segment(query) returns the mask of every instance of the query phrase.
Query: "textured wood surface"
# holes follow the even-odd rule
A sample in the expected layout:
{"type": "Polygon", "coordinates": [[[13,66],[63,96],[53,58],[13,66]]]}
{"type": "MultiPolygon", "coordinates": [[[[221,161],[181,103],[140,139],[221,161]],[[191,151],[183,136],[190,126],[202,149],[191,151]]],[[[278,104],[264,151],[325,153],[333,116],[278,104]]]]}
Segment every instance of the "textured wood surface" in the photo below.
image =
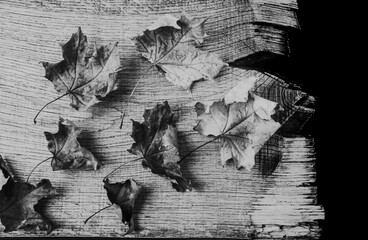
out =
{"type": "MultiPolygon", "coordinates": [[[[253,51],[267,50],[283,54],[289,54],[287,30],[299,27],[296,17],[297,5],[295,0],[215,1],[188,1],[86,0],[70,1],[44,0],[34,1],[22,0],[18,1],[2,0],[0,4],[0,153],[7,162],[17,179],[25,181],[29,173],[36,164],[50,156],[43,131],[57,132],[58,116],[72,120],[85,130],[80,140],[104,165],[96,172],[59,171],[53,173],[48,162],[42,165],[32,175],[30,182],[36,183],[43,178],[49,178],[60,195],[40,203],[46,215],[57,227],[50,236],[96,236],[119,237],[127,230],[112,209],[102,212],[84,226],[83,221],[97,210],[109,204],[102,182],[103,177],[120,165],[135,158],[126,151],[132,144],[130,118],[141,122],[143,110],[167,100],[176,114],[181,156],[209,140],[192,130],[196,123],[196,115],[193,107],[196,102],[218,100],[243,77],[254,76],[258,78],[255,92],[259,95],[278,102],[285,109],[275,117],[290,131],[290,118],[302,124],[314,111],[302,105],[311,101],[304,92],[287,89],[288,84],[279,79],[256,72],[227,67],[222,70],[214,83],[203,81],[196,82],[190,94],[173,85],[156,71],[152,70],[142,79],[129,105],[123,128],[119,129],[121,112],[130,93],[149,65],[137,53],[130,39],[141,32],[162,14],[178,14],[184,10],[193,16],[209,18],[206,23],[207,36],[202,49],[219,54],[226,63],[250,55],[253,51]],[[76,112],[69,105],[68,99],[64,98],[47,107],[40,115],[37,124],[33,124],[33,117],[44,104],[58,96],[52,85],[44,76],[44,71],[40,61],[57,62],[62,59],[59,44],[67,41],[80,25],[89,40],[104,43],[118,41],[123,70],[119,75],[119,89],[107,97],[105,101],[83,113],[76,112]]],[[[313,139],[281,137],[281,131],[268,142],[256,157],[256,166],[249,172],[242,170],[238,171],[230,164],[223,168],[220,162],[218,143],[209,144],[189,156],[182,164],[183,175],[192,181],[194,190],[188,193],[177,193],[166,180],[142,168],[140,162],[129,163],[111,177],[111,181],[122,181],[131,177],[146,187],[137,201],[134,215],[139,232],[131,236],[144,237],[208,237],[275,238],[302,236],[318,239],[321,230],[317,222],[324,218],[323,208],[316,203],[316,196],[313,139]]],[[[21,230],[7,234],[3,233],[0,225],[0,236],[43,236],[42,232],[21,230]]]]}

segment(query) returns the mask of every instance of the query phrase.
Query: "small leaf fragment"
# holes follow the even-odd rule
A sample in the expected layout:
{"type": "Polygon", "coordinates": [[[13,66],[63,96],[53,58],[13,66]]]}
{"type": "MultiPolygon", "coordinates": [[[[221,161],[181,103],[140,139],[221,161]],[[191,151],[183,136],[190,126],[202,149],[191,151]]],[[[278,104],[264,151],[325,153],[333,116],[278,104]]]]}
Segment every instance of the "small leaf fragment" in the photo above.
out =
{"type": "Polygon", "coordinates": [[[4,161],[0,155],[0,167],[3,174],[8,176],[8,180],[2,187],[0,191],[0,216],[1,222],[5,227],[4,232],[9,232],[29,226],[37,227],[41,230],[46,230],[48,235],[52,230],[52,224],[47,220],[34,208],[39,200],[53,196],[57,194],[56,190],[52,186],[48,179],[43,179],[35,186],[26,182],[18,182],[13,179],[4,161]]]}
{"type": "Polygon", "coordinates": [[[92,153],[83,147],[81,147],[77,139],[77,138],[81,131],[73,122],[60,118],[59,123],[59,129],[57,133],[53,134],[49,132],[44,132],[45,137],[48,142],[48,147],[49,151],[53,154],[53,158],[51,164],[53,170],[73,169],[92,170],[97,170],[100,166],[100,162],[94,157],[92,153]]]}
{"type": "Polygon", "coordinates": [[[132,179],[129,179],[124,182],[111,183],[107,177],[104,181],[104,187],[107,191],[107,195],[110,201],[114,206],[123,223],[126,225],[128,224],[129,228],[125,235],[131,233],[135,230],[133,216],[134,207],[135,201],[143,189],[144,188],[132,179]]]}
{"type": "Polygon", "coordinates": [[[59,93],[69,95],[71,102],[71,106],[76,109],[85,109],[100,101],[99,98],[103,98],[109,93],[117,88],[116,82],[117,72],[120,66],[120,62],[119,53],[117,47],[117,42],[106,45],[92,45],[88,43],[86,35],[84,35],[79,27],[77,32],[73,34],[70,40],[66,43],[62,45],[63,56],[64,60],[56,64],[45,62],[41,62],[45,69],[46,73],[45,77],[53,83],[55,88],[59,93]]]}
{"type": "Polygon", "coordinates": [[[3,159],[1,155],[0,156],[0,186],[0,190],[2,190],[2,187],[7,184],[7,182],[12,180],[12,176],[10,175],[10,171],[7,167],[4,160],[3,159]]]}
{"type": "Polygon", "coordinates": [[[201,79],[209,80],[213,80],[214,78],[226,64],[216,54],[200,50],[195,47],[195,43],[200,44],[207,35],[204,29],[204,23],[207,19],[192,18],[183,13],[179,20],[174,17],[166,15],[158,20],[145,31],[143,35],[134,38],[138,51],[149,61],[158,68],[158,70],[164,72],[166,78],[174,84],[182,87],[183,89],[190,90],[192,83],[201,79]],[[175,19],[177,20],[175,24],[175,19]]]}
{"type": "Polygon", "coordinates": [[[173,124],[173,115],[167,101],[162,104],[158,104],[153,109],[145,110],[143,115],[144,119],[144,123],[140,123],[133,120],[133,126],[132,135],[131,135],[135,142],[128,151],[133,154],[143,157],[142,165],[151,169],[152,173],[167,177],[172,180],[172,186],[178,191],[182,192],[187,191],[191,191],[192,189],[190,182],[183,177],[181,172],[179,163],[180,159],[177,140],[177,131],[173,124]]]}
{"type": "Polygon", "coordinates": [[[152,25],[147,28],[148,30],[152,31],[158,28],[163,27],[172,27],[176,29],[181,29],[181,28],[177,23],[178,19],[175,17],[171,15],[167,14],[156,20],[152,25]]]}
{"type": "Polygon", "coordinates": [[[220,149],[222,165],[225,165],[226,161],[232,158],[236,161],[239,169],[245,167],[248,171],[254,166],[255,160],[255,155],[261,148],[264,144],[276,131],[281,125],[270,117],[274,112],[277,103],[268,100],[250,93],[249,90],[253,87],[254,79],[250,78],[240,83],[231,90],[232,95],[227,95],[223,100],[215,102],[208,108],[201,103],[197,103],[195,106],[199,121],[197,126],[193,129],[206,136],[212,136],[220,139],[221,149],[220,149]],[[243,96],[238,94],[243,93],[243,96]]]}

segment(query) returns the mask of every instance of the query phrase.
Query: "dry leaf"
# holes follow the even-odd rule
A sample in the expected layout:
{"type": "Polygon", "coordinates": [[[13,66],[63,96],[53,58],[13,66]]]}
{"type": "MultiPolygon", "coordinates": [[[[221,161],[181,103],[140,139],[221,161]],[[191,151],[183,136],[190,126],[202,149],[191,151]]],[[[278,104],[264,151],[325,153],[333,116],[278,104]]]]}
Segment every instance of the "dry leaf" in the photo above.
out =
{"type": "Polygon", "coordinates": [[[198,125],[193,129],[206,136],[212,136],[220,139],[221,145],[221,156],[222,164],[225,165],[226,161],[233,158],[237,163],[237,168],[245,167],[249,171],[254,165],[254,161],[255,155],[269,138],[273,135],[280,126],[280,123],[274,121],[271,117],[277,104],[273,102],[255,95],[249,92],[254,83],[252,78],[239,83],[223,100],[215,102],[208,108],[201,103],[197,103],[195,106],[197,114],[199,120],[198,125]],[[249,81],[253,81],[253,84],[249,83],[249,81]],[[237,94],[242,92],[244,95],[237,94]]]}
{"type": "Polygon", "coordinates": [[[100,165],[99,161],[94,157],[92,153],[83,147],[81,147],[77,139],[77,138],[81,131],[75,124],[70,121],[60,118],[59,123],[59,129],[57,133],[53,134],[48,132],[44,132],[45,137],[48,142],[48,147],[49,151],[53,154],[53,158],[51,164],[54,171],[59,170],[66,169],[70,169],[97,170],[100,165]]]}
{"type": "Polygon", "coordinates": [[[186,90],[190,90],[192,83],[201,79],[212,80],[226,64],[216,54],[200,50],[196,48],[194,42],[198,44],[203,42],[203,38],[207,36],[204,30],[204,23],[206,19],[201,19],[191,18],[184,14],[180,18],[175,20],[174,16],[166,15],[159,19],[145,31],[143,35],[134,38],[138,51],[155,66],[164,73],[166,78],[174,84],[180,86],[186,90]]]}
{"type": "Polygon", "coordinates": [[[117,74],[116,72],[120,66],[119,53],[117,47],[117,42],[109,44],[105,46],[99,45],[92,45],[88,44],[87,38],[82,32],[79,27],[77,33],[73,34],[71,38],[66,44],[62,45],[62,51],[64,60],[58,63],[54,64],[46,62],[42,62],[46,72],[45,77],[51,81],[58,92],[69,96],[71,100],[71,106],[77,109],[85,109],[94,104],[99,102],[99,98],[103,98],[110,92],[117,89],[116,80],[117,74]]]}
{"type": "Polygon", "coordinates": [[[172,180],[172,186],[178,191],[183,192],[192,189],[190,182],[183,177],[178,163],[180,159],[177,140],[177,134],[176,129],[173,125],[173,114],[167,101],[162,104],[158,104],[153,109],[145,110],[143,115],[144,119],[143,123],[133,121],[133,126],[132,135],[131,135],[135,142],[128,151],[133,154],[143,157],[142,165],[151,169],[152,173],[168,177],[172,180]]]}
{"type": "Polygon", "coordinates": [[[124,182],[110,183],[108,178],[104,180],[104,187],[107,191],[107,195],[110,201],[114,206],[119,216],[124,224],[128,224],[129,229],[125,234],[130,234],[135,230],[133,218],[133,214],[135,201],[138,196],[141,192],[143,187],[141,186],[132,179],[129,179],[124,182]]]}
{"type": "Polygon", "coordinates": [[[0,155],[0,168],[2,173],[7,179],[6,183],[2,185],[0,192],[0,216],[1,222],[5,227],[4,232],[9,232],[29,226],[37,227],[42,230],[46,230],[48,235],[52,230],[52,226],[40,213],[35,210],[35,206],[39,200],[56,195],[56,191],[52,186],[49,180],[45,179],[42,180],[35,186],[26,182],[18,182],[14,180],[0,155]]]}

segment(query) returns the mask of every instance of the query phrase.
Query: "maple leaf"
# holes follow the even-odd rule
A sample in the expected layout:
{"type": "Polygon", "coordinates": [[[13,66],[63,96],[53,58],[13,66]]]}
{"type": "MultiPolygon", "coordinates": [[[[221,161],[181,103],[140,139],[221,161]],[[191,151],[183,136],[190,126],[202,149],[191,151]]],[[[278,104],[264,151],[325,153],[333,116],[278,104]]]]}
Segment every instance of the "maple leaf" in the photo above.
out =
{"type": "Polygon", "coordinates": [[[212,136],[220,140],[221,147],[220,152],[222,165],[225,165],[226,161],[232,158],[236,161],[238,170],[243,166],[249,171],[254,165],[255,154],[260,150],[263,145],[276,131],[280,127],[279,123],[274,121],[271,117],[277,104],[277,103],[268,100],[255,95],[249,92],[254,83],[254,78],[250,79],[246,79],[233,88],[225,98],[220,101],[215,102],[208,108],[203,104],[198,102],[195,106],[199,121],[197,126],[193,129],[206,136],[212,136]]]}
{"type": "Polygon", "coordinates": [[[117,47],[117,42],[106,45],[92,45],[88,43],[86,35],[84,35],[79,27],[77,32],[73,34],[70,40],[62,46],[62,51],[64,60],[55,64],[46,62],[42,62],[46,73],[45,77],[53,83],[56,90],[64,96],[69,95],[71,102],[71,106],[78,110],[87,108],[95,103],[99,102],[99,98],[103,98],[110,92],[117,89],[116,80],[117,75],[116,73],[120,66],[119,53],[117,47]]]}
{"type": "Polygon", "coordinates": [[[179,19],[170,15],[166,15],[159,19],[146,30],[143,35],[133,38],[136,44],[138,51],[155,66],[160,71],[164,73],[166,78],[174,84],[180,86],[186,90],[190,90],[192,83],[201,79],[212,80],[218,74],[222,67],[227,66],[216,54],[200,50],[195,47],[195,43],[198,44],[202,43],[205,36],[207,36],[204,29],[204,24],[206,19],[191,18],[183,13],[179,19]]]}
{"type": "Polygon", "coordinates": [[[1,223],[5,226],[4,233],[30,226],[37,227],[42,230],[46,230],[48,235],[52,230],[52,225],[38,212],[34,208],[39,200],[53,196],[57,194],[56,190],[52,186],[49,180],[45,179],[42,180],[35,186],[26,182],[18,182],[14,180],[4,161],[0,155],[0,168],[2,173],[7,179],[6,183],[2,184],[2,188],[0,190],[0,215],[1,223]]]}
{"type": "Polygon", "coordinates": [[[133,217],[133,213],[135,201],[138,196],[141,192],[143,187],[141,186],[132,179],[129,179],[124,182],[111,183],[107,177],[104,181],[104,187],[107,191],[107,195],[110,201],[114,206],[122,221],[126,225],[128,223],[129,229],[125,234],[129,234],[135,230],[134,225],[133,217]]]}
{"type": "Polygon", "coordinates": [[[53,154],[51,165],[54,171],[56,170],[69,169],[79,169],[90,170],[92,169],[97,170],[100,165],[99,161],[94,157],[92,153],[83,147],[81,147],[77,139],[77,138],[81,131],[75,124],[70,121],[60,118],[59,123],[59,129],[57,133],[53,134],[49,132],[44,132],[45,137],[48,142],[48,147],[49,151],[53,154]]]}
{"type": "Polygon", "coordinates": [[[178,163],[180,159],[177,140],[177,134],[176,129],[173,125],[173,115],[167,101],[162,104],[157,104],[153,109],[145,110],[143,115],[144,119],[144,123],[140,123],[133,120],[133,126],[132,135],[131,135],[135,142],[128,151],[143,158],[142,165],[151,169],[152,173],[167,177],[172,180],[172,186],[178,191],[183,192],[187,190],[191,191],[192,189],[190,182],[183,177],[178,163]]]}

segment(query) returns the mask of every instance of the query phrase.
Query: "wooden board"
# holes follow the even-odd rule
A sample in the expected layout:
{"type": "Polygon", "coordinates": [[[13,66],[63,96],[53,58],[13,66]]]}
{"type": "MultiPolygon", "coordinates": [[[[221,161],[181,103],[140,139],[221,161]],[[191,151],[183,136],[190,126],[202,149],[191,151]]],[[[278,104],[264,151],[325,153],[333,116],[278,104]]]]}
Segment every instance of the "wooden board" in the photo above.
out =
{"type": "MultiPolygon", "coordinates": [[[[279,79],[261,73],[227,67],[222,70],[214,83],[200,81],[194,84],[191,94],[173,85],[156,71],[151,70],[141,79],[149,65],[136,51],[130,39],[141,32],[161,15],[166,14],[178,15],[183,10],[196,17],[208,17],[206,28],[208,35],[202,49],[219,54],[225,62],[231,62],[257,51],[265,50],[287,55],[289,51],[287,39],[288,30],[299,27],[296,17],[297,5],[295,0],[215,1],[177,1],[97,0],[59,1],[55,0],[21,1],[1,0],[0,5],[0,125],[0,153],[7,162],[17,179],[25,181],[29,173],[36,164],[50,156],[43,131],[57,132],[58,116],[72,120],[86,131],[81,135],[81,141],[104,165],[97,172],[58,171],[53,173],[48,163],[41,165],[31,177],[31,183],[36,183],[43,178],[50,179],[59,195],[40,204],[46,215],[57,227],[50,236],[94,236],[117,237],[122,236],[126,229],[112,209],[102,212],[84,226],[83,221],[97,210],[109,204],[102,182],[103,177],[116,167],[136,157],[126,151],[132,144],[130,118],[141,122],[143,110],[167,100],[176,114],[181,156],[209,140],[193,131],[197,118],[193,106],[197,101],[209,101],[221,99],[241,78],[252,76],[258,77],[255,93],[278,103],[285,109],[275,117],[290,130],[296,124],[290,124],[289,118],[313,114],[313,109],[306,109],[300,103],[306,96],[304,92],[288,89],[288,84],[279,79]],[[37,125],[33,123],[34,116],[43,105],[58,96],[52,85],[44,76],[44,71],[40,61],[57,62],[62,59],[59,44],[67,41],[80,25],[89,40],[104,43],[119,41],[123,70],[119,75],[119,88],[103,102],[83,113],[72,110],[66,97],[49,106],[40,114],[37,125]],[[140,78],[140,82],[129,105],[123,128],[119,129],[121,112],[133,87],[140,78]]],[[[316,203],[316,196],[313,139],[282,137],[280,131],[264,147],[256,157],[256,166],[249,172],[243,170],[237,171],[231,163],[223,169],[219,159],[218,143],[209,144],[189,156],[182,164],[183,175],[192,181],[194,190],[188,193],[177,193],[166,180],[142,168],[139,162],[131,162],[113,175],[111,181],[122,181],[131,177],[146,187],[137,201],[134,215],[138,230],[135,237],[203,237],[276,238],[302,236],[318,239],[321,230],[317,221],[324,219],[323,208],[316,203]]],[[[0,236],[43,236],[42,232],[21,230],[5,234],[0,226],[0,236]]],[[[296,118],[301,125],[307,118],[296,118]]]]}

